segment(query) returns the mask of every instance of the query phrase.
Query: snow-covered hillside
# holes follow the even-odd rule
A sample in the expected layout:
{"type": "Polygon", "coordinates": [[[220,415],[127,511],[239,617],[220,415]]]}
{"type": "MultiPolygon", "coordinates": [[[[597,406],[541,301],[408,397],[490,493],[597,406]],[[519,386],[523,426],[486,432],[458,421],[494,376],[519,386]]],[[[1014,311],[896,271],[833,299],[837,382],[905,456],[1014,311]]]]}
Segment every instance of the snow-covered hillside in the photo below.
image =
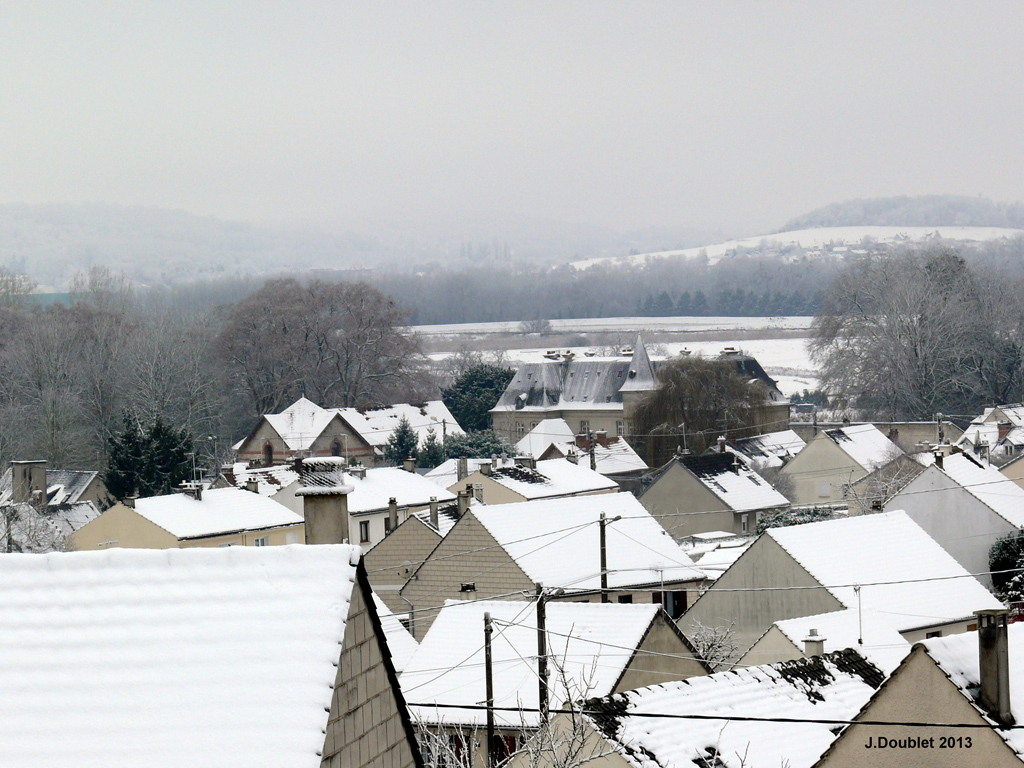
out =
{"type": "Polygon", "coordinates": [[[798,230],[734,240],[702,247],[625,256],[579,260],[570,265],[582,270],[599,263],[626,263],[641,264],[649,258],[693,258],[705,254],[711,264],[739,253],[790,254],[795,258],[828,255],[840,258],[851,252],[865,251],[874,244],[926,243],[939,241],[975,243],[1024,236],[1024,230],[998,227],[972,227],[952,226],[930,227],[864,226],[841,226],[798,230]]]}

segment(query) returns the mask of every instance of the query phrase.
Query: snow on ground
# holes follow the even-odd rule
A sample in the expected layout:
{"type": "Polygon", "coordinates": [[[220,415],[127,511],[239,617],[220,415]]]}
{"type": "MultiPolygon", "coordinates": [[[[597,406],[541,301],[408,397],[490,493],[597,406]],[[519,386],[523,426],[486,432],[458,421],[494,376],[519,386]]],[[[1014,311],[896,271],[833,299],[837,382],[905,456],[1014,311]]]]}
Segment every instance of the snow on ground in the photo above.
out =
{"type": "Polygon", "coordinates": [[[941,240],[960,242],[981,242],[1024,235],[1024,230],[993,227],[962,227],[954,226],[932,227],[855,226],[812,228],[752,237],[701,247],[617,257],[604,257],[573,261],[570,265],[580,270],[604,262],[642,264],[649,258],[677,257],[691,258],[706,254],[711,264],[739,250],[776,250],[781,247],[794,246],[841,256],[856,246],[872,243],[917,243],[941,240]]]}
{"type": "MultiPolygon", "coordinates": [[[[773,317],[633,317],[554,319],[550,321],[553,333],[600,333],[673,332],[700,333],[717,331],[764,330],[788,330],[807,331],[813,318],[804,316],[777,316],[773,317]]],[[[494,322],[413,326],[410,330],[421,335],[454,336],[463,335],[481,335],[519,332],[519,321],[494,322]]]]}

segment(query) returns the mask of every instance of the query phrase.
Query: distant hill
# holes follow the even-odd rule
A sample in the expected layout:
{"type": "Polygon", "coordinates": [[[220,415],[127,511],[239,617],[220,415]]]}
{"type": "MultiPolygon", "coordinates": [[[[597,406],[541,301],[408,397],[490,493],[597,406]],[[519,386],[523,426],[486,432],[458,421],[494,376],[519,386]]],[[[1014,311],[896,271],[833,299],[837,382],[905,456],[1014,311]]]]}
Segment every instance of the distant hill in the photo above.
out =
{"type": "Polygon", "coordinates": [[[788,221],[778,232],[786,232],[822,227],[873,226],[919,227],[952,226],[1024,228],[1024,203],[1000,203],[981,197],[949,195],[911,196],[852,200],[828,205],[788,221]]]}
{"type": "Polygon", "coordinates": [[[337,236],[309,231],[262,228],[254,225],[162,209],[98,204],[76,205],[38,205],[16,204],[0,206],[0,264],[28,274],[43,284],[62,291],[76,272],[93,264],[102,264],[126,273],[138,284],[166,284],[195,278],[280,272],[301,269],[346,269],[374,265],[380,246],[354,236],[337,236]]]}

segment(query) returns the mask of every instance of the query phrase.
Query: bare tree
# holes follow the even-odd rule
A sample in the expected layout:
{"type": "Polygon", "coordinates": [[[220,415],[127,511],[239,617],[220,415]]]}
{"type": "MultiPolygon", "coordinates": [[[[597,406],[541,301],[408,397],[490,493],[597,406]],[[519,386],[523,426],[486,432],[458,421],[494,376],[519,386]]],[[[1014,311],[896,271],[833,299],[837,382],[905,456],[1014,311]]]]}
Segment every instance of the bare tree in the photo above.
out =
{"type": "Polygon", "coordinates": [[[735,621],[730,621],[727,625],[707,626],[697,620],[693,620],[687,636],[699,656],[714,670],[726,665],[735,655],[740,648],[735,641],[735,621]]]}
{"type": "Polygon", "coordinates": [[[8,553],[41,553],[67,550],[66,538],[56,525],[31,503],[5,504],[0,509],[0,551],[8,553]]]}

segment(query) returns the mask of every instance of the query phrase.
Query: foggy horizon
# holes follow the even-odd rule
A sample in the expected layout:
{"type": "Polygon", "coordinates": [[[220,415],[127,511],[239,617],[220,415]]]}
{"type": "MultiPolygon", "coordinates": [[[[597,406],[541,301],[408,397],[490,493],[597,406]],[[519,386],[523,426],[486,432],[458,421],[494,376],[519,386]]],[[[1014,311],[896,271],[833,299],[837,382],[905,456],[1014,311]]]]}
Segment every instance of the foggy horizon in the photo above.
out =
{"type": "Polygon", "coordinates": [[[848,9],[793,3],[771,7],[595,3],[580,5],[457,3],[431,7],[312,3],[260,7],[236,2],[151,7],[43,2],[4,6],[2,39],[4,180],[0,203],[97,203],[164,208],[267,226],[304,225],[333,232],[482,217],[553,221],[625,231],[655,227],[689,227],[740,235],[767,232],[816,207],[856,198],[934,194],[982,195],[1003,203],[1024,199],[1018,168],[1024,165],[1024,136],[1016,128],[1024,109],[1024,95],[1015,87],[1024,53],[1018,4],[937,4],[898,8],[877,4],[848,9]]]}

